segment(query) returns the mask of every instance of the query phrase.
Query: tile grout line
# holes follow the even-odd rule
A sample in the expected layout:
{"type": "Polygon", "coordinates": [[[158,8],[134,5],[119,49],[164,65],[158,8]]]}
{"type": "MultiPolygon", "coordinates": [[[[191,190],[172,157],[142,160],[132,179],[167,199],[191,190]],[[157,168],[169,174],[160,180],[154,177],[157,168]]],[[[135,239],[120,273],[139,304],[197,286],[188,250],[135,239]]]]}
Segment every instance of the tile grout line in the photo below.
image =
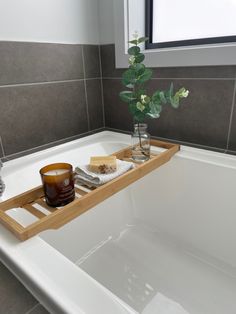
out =
{"type": "Polygon", "coordinates": [[[34,305],[31,309],[26,312],[25,313],[25,314],[29,314],[32,313],[33,310],[37,308],[40,304],[39,301],[38,303],[34,305]]]}
{"type": "Polygon", "coordinates": [[[42,85],[55,84],[66,83],[75,82],[86,81],[100,79],[100,77],[97,77],[93,78],[89,78],[75,79],[65,80],[47,81],[42,82],[26,83],[12,84],[0,85],[0,88],[4,88],[19,87],[29,86],[42,85]]]}
{"type": "Polygon", "coordinates": [[[2,158],[6,158],[5,152],[2,140],[2,138],[0,135],[0,147],[3,155],[2,158]]]}
{"type": "MultiPolygon", "coordinates": [[[[233,78],[202,78],[198,77],[194,78],[182,77],[166,77],[162,78],[161,77],[157,78],[152,78],[149,80],[214,80],[219,81],[217,80],[229,81],[233,81],[236,79],[232,77],[233,78]]],[[[116,80],[120,80],[123,78],[121,77],[103,77],[103,79],[116,80]]]]}
{"type": "MultiPolygon", "coordinates": [[[[151,135],[152,138],[157,139],[163,141],[169,141],[173,143],[176,143],[180,145],[184,145],[193,147],[201,149],[217,150],[219,152],[224,153],[225,151],[225,149],[212,146],[203,145],[195,143],[182,141],[176,140],[170,138],[166,138],[162,137],[154,136],[151,135]]],[[[131,131],[127,131],[119,129],[108,127],[106,127],[105,130],[117,132],[121,132],[121,133],[130,135],[133,132],[131,131]]]]}
{"type": "Polygon", "coordinates": [[[99,45],[99,58],[100,72],[100,76],[101,92],[102,105],[103,117],[103,125],[105,128],[105,112],[104,97],[104,93],[103,78],[102,64],[101,55],[101,45],[99,45]]]}
{"type": "Polygon", "coordinates": [[[88,128],[89,132],[91,130],[90,125],[89,109],[88,102],[88,98],[87,89],[86,78],[85,80],[86,76],[85,62],[84,55],[84,46],[82,46],[82,60],[83,66],[84,82],[85,96],[86,108],[87,116],[88,124],[88,128]]]}
{"type": "Polygon", "coordinates": [[[96,129],[86,132],[69,137],[65,138],[45,144],[37,146],[36,147],[25,150],[15,153],[7,155],[6,155],[2,158],[6,159],[11,160],[10,158],[17,158],[22,156],[22,154],[26,155],[35,153],[42,150],[51,148],[55,146],[63,144],[83,137],[88,136],[104,130],[104,126],[100,128],[96,129]]]}
{"type": "Polygon", "coordinates": [[[230,117],[228,130],[227,139],[226,149],[225,152],[227,152],[229,148],[230,138],[231,134],[232,124],[233,117],[235,104],[236,90],[236,79],[234,83],[233,95],[231,108],[230,117]]]}

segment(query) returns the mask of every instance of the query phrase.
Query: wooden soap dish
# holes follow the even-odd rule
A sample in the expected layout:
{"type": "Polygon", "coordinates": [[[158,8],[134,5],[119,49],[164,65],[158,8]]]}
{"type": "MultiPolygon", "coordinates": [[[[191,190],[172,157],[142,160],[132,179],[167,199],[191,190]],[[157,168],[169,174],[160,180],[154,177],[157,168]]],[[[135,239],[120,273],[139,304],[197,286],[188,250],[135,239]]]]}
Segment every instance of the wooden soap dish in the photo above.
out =
{"type": "MultiPolygon", "coordinates": [[[[151,145],[157,147],[166,148],[164,152],[158,153],[152,152],[151,157],[149,160],[141,164],[136,164],[135,168],[130,170],[124,174],[101,186],[93,189],[81,186],[75,186],[76,198],[74,201],[63,207],[57,209],[48,206],[45,201],[44,194],[42,186],[35,188],[1,203],[0,204],[0,222],[18,238],[23,241],[32,237],[45,230],[52,229],[57,229],[69,222],[114,194],[118,192],[170,160],[171,157],[180,150],[180,145],[155,140],[151,140],[151,145]],[[20,207],[23,208],[35,216],[38,220],[26,227],[24,227],[6,213],[7,210],[20,207]],[[33,206],[37,204],[41,206],[48,211],[49,214],[45,214],[33,206]]],[[[119,159],[124,160],[131,161],[131,147],[128,147],[113,154],[119,159]]]]}

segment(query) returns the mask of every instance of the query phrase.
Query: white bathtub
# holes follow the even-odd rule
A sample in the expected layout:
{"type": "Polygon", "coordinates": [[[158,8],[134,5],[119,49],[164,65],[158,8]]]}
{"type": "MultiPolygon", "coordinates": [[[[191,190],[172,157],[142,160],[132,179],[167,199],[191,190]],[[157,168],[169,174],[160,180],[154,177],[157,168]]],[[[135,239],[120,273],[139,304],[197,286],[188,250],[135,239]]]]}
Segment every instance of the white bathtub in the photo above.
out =
{"type": "MultiPolygon", "coordinates": [[[[23,283],[51,313],[96,314],[134,313],[153,314],[235,314],[236,310],[236,169],[236,157],[192,148],[182,147],[180,151],[171,161],[134,184],[94,208],[58,230],[47,231],[25,242],[20,242],[0,224],[0,259],[23,283]]],[[[43,165],[54,162],[68,162],[74,165],[88,161],[90,155],[109,154],[129,144],[130,136],[109,132],[101,133],[5,163],[3,170],[3,177],[7,188],[2,200],[6,199],[40,184],[39,170],[43,165]]],[[[12,214],[25,223],[25,218],[17,210],[12,214]]]]}

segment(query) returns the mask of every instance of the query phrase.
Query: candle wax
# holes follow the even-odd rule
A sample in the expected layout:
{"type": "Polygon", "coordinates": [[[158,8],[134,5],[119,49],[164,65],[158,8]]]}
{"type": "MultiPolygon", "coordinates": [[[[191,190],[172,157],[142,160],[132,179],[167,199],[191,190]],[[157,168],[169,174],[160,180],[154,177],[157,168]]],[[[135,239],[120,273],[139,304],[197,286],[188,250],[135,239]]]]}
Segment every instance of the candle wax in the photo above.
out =
{"type": "Polygon", "coordinates": [[[67,169],[54,169],[56,170],[51,170],[46,172],[45,174],[44,172],[44,175],[53,176],[61,175],[69,172],[69,170],[67,169]]]}

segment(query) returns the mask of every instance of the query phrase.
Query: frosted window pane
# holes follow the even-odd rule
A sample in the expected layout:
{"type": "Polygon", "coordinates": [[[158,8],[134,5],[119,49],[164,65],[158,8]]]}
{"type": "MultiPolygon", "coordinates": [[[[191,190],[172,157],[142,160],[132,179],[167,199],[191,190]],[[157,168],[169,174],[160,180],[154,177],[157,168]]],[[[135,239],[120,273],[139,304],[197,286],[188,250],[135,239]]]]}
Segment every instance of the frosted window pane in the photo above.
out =
{"type": "Polygon", "coordinates": [[[226,36],[236,36],[236,0],[153,0],[153,43],[159,43],[163,42],[196,39],[226,36]]]}

